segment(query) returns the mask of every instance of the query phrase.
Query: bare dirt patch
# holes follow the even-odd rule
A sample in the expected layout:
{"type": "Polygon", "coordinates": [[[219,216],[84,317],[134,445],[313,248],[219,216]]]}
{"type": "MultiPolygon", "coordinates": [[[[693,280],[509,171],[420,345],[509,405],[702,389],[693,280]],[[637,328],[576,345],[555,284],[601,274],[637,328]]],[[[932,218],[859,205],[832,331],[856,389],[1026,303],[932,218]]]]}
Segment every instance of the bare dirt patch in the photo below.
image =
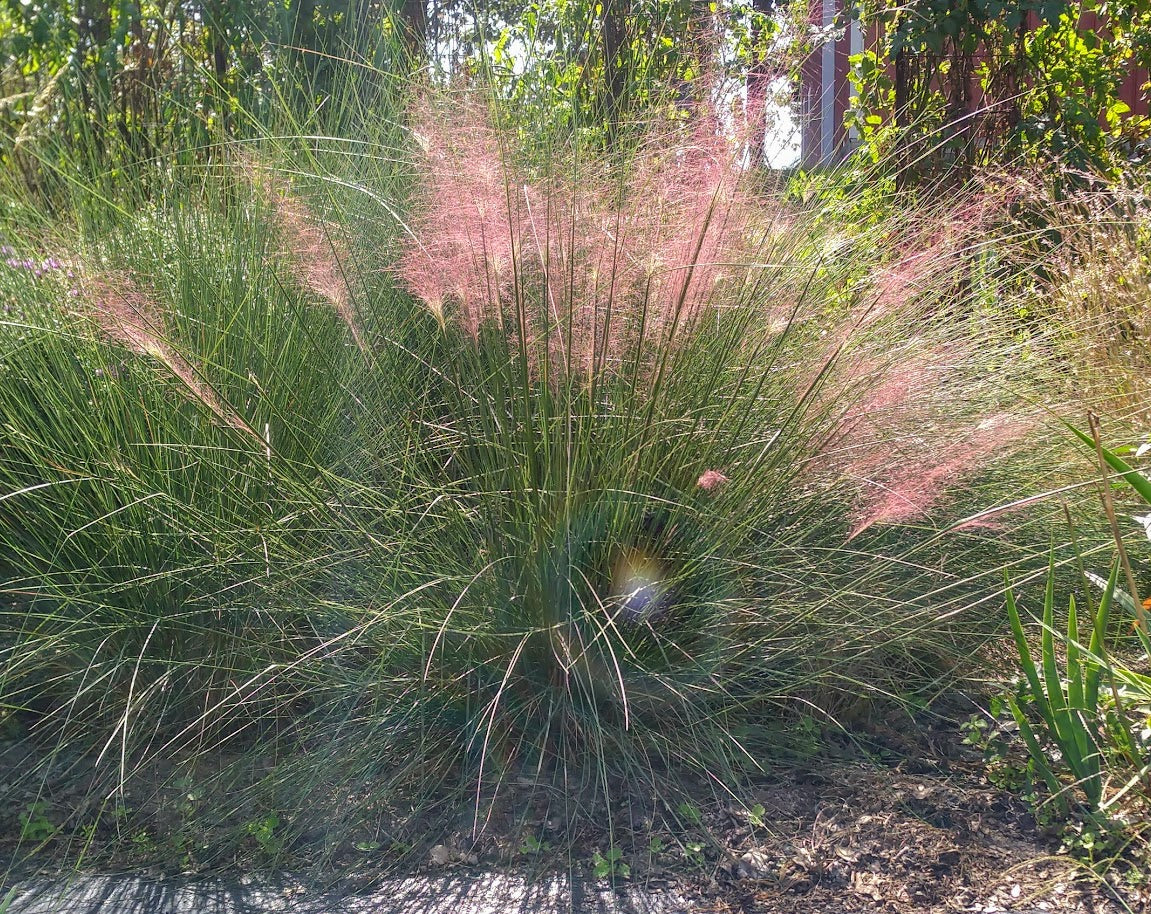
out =
{"type": "MultiPolygon", "coordinates": [[[[1038,824],[1025,802],[987,782],[982,754],[962,745],[956,729],[917,737],[917,752],[847,752],[835,759],[815,759],[748,782],[739,793],[717,800],[715,789],[698,784],[699,803],[676,807],[658,797],[612,790],[613,804],[627,802],[631,829],[604,831],[587,822],[569,833],[547,798],[555,789],[511,782],[483,818],[487,825],[473,838],[474,810],[465,801],[452,815],[437,814],[409,824],[403,867],[411,874],[433,877],[498,872],[527,874],[565,871],[588,882],[611,882],[656,892],[666,889],[691,900],[685,910],[726,914],[757,912],[847,914],[931,912],[1114,912],[1151,910],[1151,893],[1129,874],[1139,872],[1133,844],[1122,863],[1097,873],[1062,848],[1058,835],[1038,824]]],[[[30,748],[11,742],[0,748],[6,803],[0,818],[0,853],[44,874],[62,863],[59,842],[47,842],[38,857],[26,858],[20,811],[36,808],[47,822],[86,791],[83,760],[75,761],[70,779],[33,788],[13,775],[32,761],[30,748]]],[[[382,864],[382,848],[360,854],[353,834],[326,858],[325,883],[337,877],[353,891],[371,886],[382,864]]],[[[94,868],[158,872],[154,863],[143,868],[102,830],[87,855],[94,868]]],[[[259,865],[251,860],[232,864],[247,873],[259,865]]],[[[146,800],[134,800],[148,816],[146,800]]]]}

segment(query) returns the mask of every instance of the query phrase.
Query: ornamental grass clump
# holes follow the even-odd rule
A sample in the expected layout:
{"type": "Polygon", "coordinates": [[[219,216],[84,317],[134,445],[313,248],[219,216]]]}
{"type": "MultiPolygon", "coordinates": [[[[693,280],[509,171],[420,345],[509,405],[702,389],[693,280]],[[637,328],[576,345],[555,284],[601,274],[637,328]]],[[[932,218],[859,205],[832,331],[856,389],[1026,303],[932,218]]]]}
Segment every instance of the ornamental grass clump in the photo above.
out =
{"type": "Polygon", "coordinates": [[[338,568],[340,554],[314,529],[340,483],[331,479],[355,452],[347,447],[341,365],[349,349],[348,331],[278,269],[272,218],[261,218],[257,200],[244,212],[226,214],[206,208],[163,206],[124,221],[114,234],[71,255],[73,278],[6,276],[5,289],[22,311],[0,328],[4,443],[0,460],[4,600],[0,630],[3,706],[69,749],[92,749],[104,763],[93,797],[113,789],[143,757],[177,755],[196,742],[219,746],[238,734],[262,730],[286,696],[267,683],[268,671],[307,652],[314,614],[305,608],[309,588],[294,562],[313,548],[338,568]],[[304,382],[307,364],[323,364],[328,385],[304,382]]]}
{"type": "MultiPolygon", "coordinates": [[[[150,782],[190,778],[201,787],[180,828],[199,830],[204,861],[253,850],[251,823],[274,808],[278,851],[332,861],[356,846],[412,847],[439,829],[481,837],[507,819],[507,806],[548,807],[566,823],[608,822],[617,800],[672,796],[694,777],[725,791],[779,753],[794,708],[833,723],[880,700],[931,694],[996,619],[982,607],[1001,584],[997,565],[1031,561],[1026,519],[1006,533],[951,525],[1050,485],[1062,466],[1057,447],[1038,433],[1047,363],[1041,345],[1020,343],[1009,313],[972,273],[971,205],[958,200],[829,237],[830,203],[811,211],[750,188],[718,120],[700,117],[619,151],[610,167],[557,144],[549,163],[519,154],[475,95],[419,102],[400,128],[354,146],[337,137],[269,135],[257,154],[223,156],[215,171],[169,173],[154,205],[67,239],[80,284],[12,268],[0,274],[5,301],[19,301],[23,317],[0,322],[0,581],[0,702],[29,734],[96,761],[75,825],[97,815],[105,798],[139,796],[150,782]]],[[[58,752],[26,776],[60,777],[58,752]]]]}
{"type": "Polygon", "coordinates": [[[271,200],[277,229],[283,246],[282,255],[296,281],[328,303],[347,326],[358,347],[365,349],[363,334],[354,306],[354,297],[348,281],[348,253],[332,226],[326,225],[312,212],[305,201],[281,180],[276,177],[272,168],[249,156],[240,158],[240,163],[257,188],[262,189],[271,200]]]}
{"type": "Polygon", "coordinates": [[[1150,325],[1146,305],[1151,289],[1148,251],[1151,244],[1151,212],[1145,187],[1105,185],[1084,181],[1085,187],[1057,196],[1045,189],[1027,186],[1018,189],[1019,233],[1028,241],[1017,254],[1033,267],[1035,293],[1026,310],[1033,321],[1043,321],[1063,329],[1058,342],[1067,360],[1066,386],[1087,396],[1102,413],[1130,422],[1140,433],[1147,424],[1150,325]],[[1034,269],[1037,260],[1043,269],[1034,269]]]}
{"type": "MultiPolygon", "coordinates": [[[[962,282],[970,238],[981,230],[968,204],[922,214],[920,223],[847,240],[847,249],[883,242],[870,277],[845,256],[817,251],[806,216],[748,192],[722,135],[706,120],[639,146],[613,182],[570,161],[554,163],[561,176],[526,173],[474,106],[460,105],[442,122],[421,111],[415,129],[428,170],[396,276],[433,314],[453,354],[441,362],[448,405],[432,445],[461,504],[437,567],[458,567],[467,584],[444,605],[425,671],[437,683],[460,681],[481,713],[469,716],[466,745],[480,771],[526,765],[536,771],[579,770],[607,785],[609,770],[636,770],[637,758],[723,771],[755,759],[755,723],[777,716],[790,697],[836,704],[835,694],[886,683],[892,670],[931,664],[955,631],[944,622],[976,591],[979,572],[963,566],[965,550],[982,546],[970,531],[956,543],[906,529],[918,523],[937,530],[1007,499],[985,485],[987,466],[1009,460],[1043,416],[1032,397],[1044,365],[1022,366],[1002,312],[972,309],[962,282]],[[857,547],[863,533],[897,524],[904,533],[857,547]],[[942,579],[921,570],[933,554],[950,569],[942,579]]],[[[1032,442],[1028,461],[1050,457],[1032,442]]]]}

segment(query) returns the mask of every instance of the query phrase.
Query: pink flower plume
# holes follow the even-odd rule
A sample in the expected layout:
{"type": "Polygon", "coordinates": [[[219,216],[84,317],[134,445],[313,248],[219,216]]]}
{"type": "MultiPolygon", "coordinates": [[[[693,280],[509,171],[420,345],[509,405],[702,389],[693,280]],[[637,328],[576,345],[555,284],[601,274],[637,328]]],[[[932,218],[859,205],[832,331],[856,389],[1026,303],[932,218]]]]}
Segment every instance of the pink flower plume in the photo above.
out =
{"type": "Polygon", "coordinates": [[[318,219],[303,200],[293,194],[287,183],[275,176],[271,169],[253,157],[241,157],[241,166],[255,185],[267,194],[274,208],[277,228],[284,246],[283,255],[296,282],[327,302],[348,328],[357,346],[363,351],[367,348],[346,277],[346,270],[349,259],[346,249],[333,235],[330,227],[318,219]]]}
{"type": "Polygon", "coordinates": [[[866,479],[864,493],[854,513],[854,519],[849,540],[873,526],[902,523],[923,516],[939,502],[949,490],[963,483],[973,473],[1012,448],[1034,428],[1034,424],[1026,419],[1006,414],[998,414],[965,431],[961,438],[949,444],[942,459],[931,461],[926,453],[909,456],[866,479]]]}
{"type": "Polygon", "coordinates": [[[442,321],[453,320],[474,337],[486,322],[526,341],[558,371],[589,374],[619,365],[628,346],[666,344],[690,330],[723,283],[736,279],[751,202],[740,189],[732,150],[714,126],[702,120],[695,133],[672,144],[652,141],[642,150],[625,181],[574,167],[569,174],[539,175],[517,165],[499,142],[483,107],[466,100],[449,110],[435,110],[426,104],[415,112],[416,133],[424,150],[426,178],[411,227],[413,237],[397,267],[398,279],[442,321]]]}
{"type": "Polygon", "coordinates": [[[87,278],[81,283],[81,295],[89,316],[106,338],[138,355],[152,358],[166,367],[181,383],[187,396],[205,407],[223,424],[243,432],[259,437],[231,406],[223,402],[198,371],[168,341],[168,336],[159,307],[127,276],[101,275],[87,278]]]}
{"type": "Polygon", "coordinates": [[[697,481],[697,487],[706,492],[710,493],[717,490],[730,480],[728,477],[719,471],[712,469],[708,469],[701,474],[697,481]]]}

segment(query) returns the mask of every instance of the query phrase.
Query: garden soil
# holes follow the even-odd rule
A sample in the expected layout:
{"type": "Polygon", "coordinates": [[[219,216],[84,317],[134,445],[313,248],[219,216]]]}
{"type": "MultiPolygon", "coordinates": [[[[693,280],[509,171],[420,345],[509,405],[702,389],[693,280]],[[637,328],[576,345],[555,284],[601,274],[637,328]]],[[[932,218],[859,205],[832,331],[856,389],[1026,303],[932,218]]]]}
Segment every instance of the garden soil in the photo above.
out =
{"type": "MultiPolygon", "coordinates": [[[[236,877],[225,872],[165,874],[154,871],[115,876],[31,866],[9,866],[6,890],[17,887],[9,914],[42,914],[58,911],[118,914],[224,914],[271,911],[447,914],[573,911],[739,914],[911,914],[915,912],[1087,912],[1105,914],[1151,910],[1151,893],[1141,880],[1134,842],[1110,865],[1093,869],[1066,848],[1056,828],[1040,826],[1028,804],[988,782],[983,754],[964,743],[953,727],[914,735],[902,754],[890,746],[910,738],[890,731],[884,752],[849,752],[796,764],[750,784],[738,802],[701,801],[691,829],[652,808],[635,816],[635,834],[582,832],[556,868],[539,847],[524,849],[522,833],[546,834],[545,811],[534,821],[532,800],[510,787],[477,842],[453,833],[413,854],[410,873],[371,874],[349,861],[339,884],[283,875],[236,877]],[[611,884],[592,873],[596,851],[611,846],[625,847],[628,873],[611,884]]],[[[0,846],[13,858],[12,810],[52,801],[50,790],[22,798],[9,783],[5,789],[7,832],[0,846]]],[[[12,764],[18,749],[0,747],[0,761],[12,764]]],[[[0,768],[0,782],[12,780],[0,768]]]]}

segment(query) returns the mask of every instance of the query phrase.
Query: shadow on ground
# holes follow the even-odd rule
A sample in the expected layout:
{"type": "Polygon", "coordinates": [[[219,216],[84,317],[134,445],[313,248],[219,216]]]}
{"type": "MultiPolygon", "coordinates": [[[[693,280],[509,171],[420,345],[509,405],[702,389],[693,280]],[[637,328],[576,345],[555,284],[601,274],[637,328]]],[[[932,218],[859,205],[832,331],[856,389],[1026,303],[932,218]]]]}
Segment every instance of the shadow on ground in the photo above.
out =
{"type": "Polygon", "coordinates": [[[17,884],[8,914],[265,914],[284,911],[293,914],[521,914],[559,912],[578,914],[676,914],[689,910],[685,900],[673,894],[648,893],[633,887],[618,890],[583,884],[578,880],[556,876],[530,882],[521,877],[487,872],[443,877],[409,878],[382,882],[372,889],[352,894],[327,892],[314,894],[296,883],[231,883],[219,880],[155,881],[125,876],[77,876],[71,879],[33,879],[17,884]]]}

